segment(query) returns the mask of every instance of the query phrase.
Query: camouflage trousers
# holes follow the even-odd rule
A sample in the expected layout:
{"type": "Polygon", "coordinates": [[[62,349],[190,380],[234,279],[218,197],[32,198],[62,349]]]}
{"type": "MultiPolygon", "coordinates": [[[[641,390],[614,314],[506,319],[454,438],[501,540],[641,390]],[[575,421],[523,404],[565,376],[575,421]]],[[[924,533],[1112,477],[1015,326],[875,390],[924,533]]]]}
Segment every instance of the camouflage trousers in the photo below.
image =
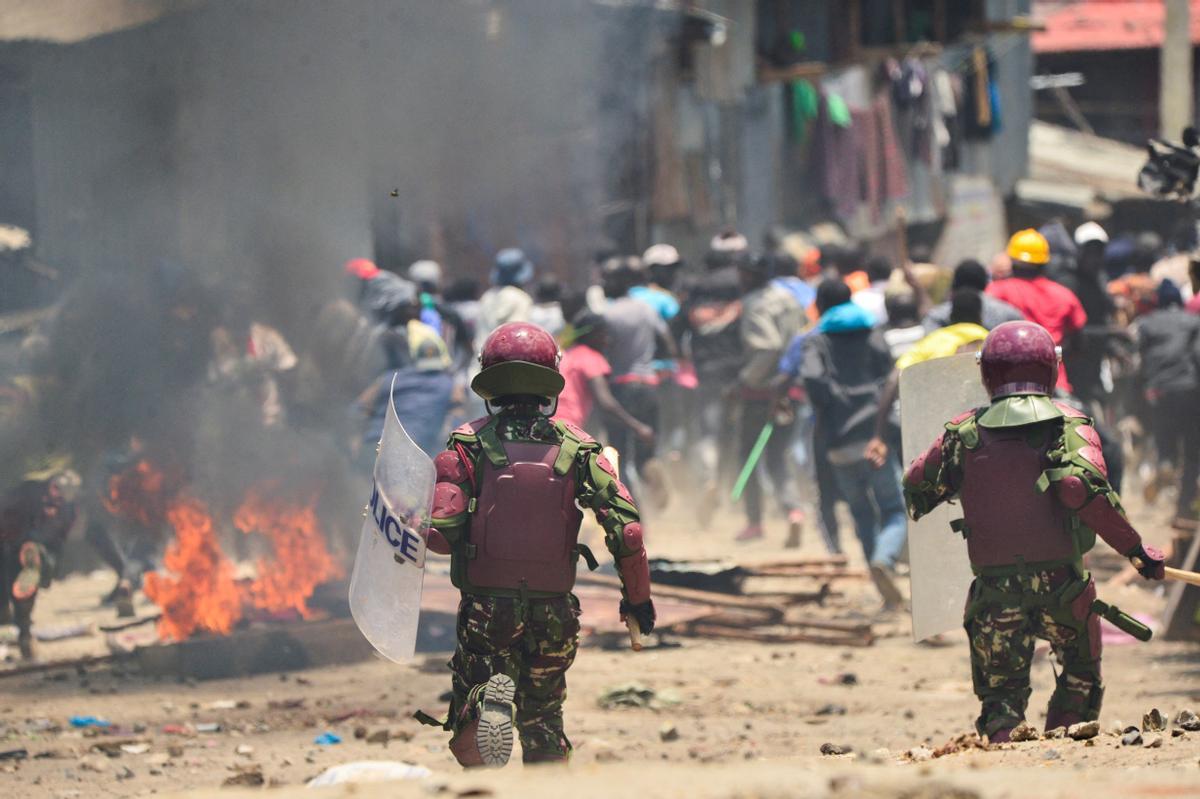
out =
{"type": "Polygon", "coordinates": [[[974,690],[983,706],[975,727],[982,736],[1013,727],[1023,721],[1031,692],[1030,673],[1036,639],[1047,640],[1061,670],[1049,706],[1051,714],[1073,714],[1086,721],[1098,718],[1103,692],[1100,667],[1101,649],[1099,617],[1090,611],[1097,594],[1091,578],[1081,579],[1068,569],[1006,577],[978,577],[972,585],[966,609],[964,625],[969,636],[974,690]]]}
{"type": "Polygon", "coordinates": [[[449,715],[455,732],[471,718],[467,697],[473,687],[487,681],[493,674],[504,673],[514,681],[516,688],[517,727],[526,763],[562,761],[570,755],[571,745],[563,730],[562,708],[566,695],[566,672],[574,660],[578,646],[579,622],[579,603],[573,595],[543,599],[527,599],[481,596],[464,593],[459,606],[457,628],[457,649],[449,664],[453,677],[453,697],[449,715]]]}

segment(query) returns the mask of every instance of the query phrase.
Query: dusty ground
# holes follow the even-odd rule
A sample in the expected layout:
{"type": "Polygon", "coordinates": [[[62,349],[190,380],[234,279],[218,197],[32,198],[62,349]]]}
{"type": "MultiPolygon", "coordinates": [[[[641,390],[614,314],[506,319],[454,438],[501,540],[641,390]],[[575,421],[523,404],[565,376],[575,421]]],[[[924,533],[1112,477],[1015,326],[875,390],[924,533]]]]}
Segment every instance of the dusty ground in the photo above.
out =
{"type": "MultiPolygon", "coordinates": [[[[441,713],[445,655],[427,656],[409,669],[382,662],[197,684],[144,678],[98,668],[89,672],[15,677],[0,682],[0,751],[26,747],[30,759],[0,762],[0,797],[91,797],[210,792],[242,768],[258,766],[277,796],[290,794],[327,767],[356,760],[401,760],[429,767],[435,776],[418,784],[359,789],[356,796],[560,796],[565,789],[581,797],[622,795],[718,797],[787,796],[987,797],[1022,796],[1200,796],[1200,732],[1162,738],[1162,747],[1121,746],[1118,736],[1103,734],[1092,745],[1062,740],[1013,745],[994,751],[971,750],[917,763],[904,756],[915,747],[934,748],[970,730],[977,708],[971,689],[965,638],[954,633],[940,646],[914,645],[907,636],[904,618],[881,619],[880,630],[893,633],[868,649],[841,649],[811,645],[764,645],[681,639],[642,654],[585,647],[571,672],[566,714],[577,755],[568,769],[523,769],[518,762],[499,774],[462,774],[448,753],[444,734],[407,718],[418,707],[441,713]],[[604,710],[596,700],[605,689],[633,681],[657,692],[660,706],[604,710]],[[71,715],[96,715],[117,725],[111,733],[92,737],[66,724],[71,715]],[[133,739],[115,758],[91,751],[93,744],[133,739]],[[368,735],[387,729],[392,739],[385,745],[355,738],[356,729],[368,735]],[[849,745],[854,755],[822,756],[823,743],[849,745]],[[322,747],[313,740],[328,730],[343,742],[322,747]]],[[[1105,659],[1107,691],[1102,727],[1139,723],[1153,706],[1172,717],[1185,706],[1200,711],[1200,646],[1158,642],[1108,647],[1105,659]]],[[[654,553],[681,557],[767,555],[780,552],[781,525],[764,542],[736,549],[728,541],[738,519],[720,514],[721,532],[696,530],[689,518],[655,526],[654,553]]],[[[108,578],[76,576],[45,594],[36,619],[45,626],[112,617],[93,610],[108,578]]],[[[1163,601],[1139,586],[1102,592],[1103,597],[1130,610],[1157,611],[1163,601]]],[[[1043,654],[1035,664],[1031,720],[1041,721],[1054,676],[1043,654]]],[[[851,584],[838,612],[843,618],[874,614],[874,601],[865,584],[851,584]]],[[[44,644],[42,655],[55,659],[99,646],[97,638],[44,644]]],[[[1162,517],[1137,509],[1135,518],[1153,534],[1162,517]]],[[[818,553],[815,533],[808,536],[806,551],[818,553]]]]}

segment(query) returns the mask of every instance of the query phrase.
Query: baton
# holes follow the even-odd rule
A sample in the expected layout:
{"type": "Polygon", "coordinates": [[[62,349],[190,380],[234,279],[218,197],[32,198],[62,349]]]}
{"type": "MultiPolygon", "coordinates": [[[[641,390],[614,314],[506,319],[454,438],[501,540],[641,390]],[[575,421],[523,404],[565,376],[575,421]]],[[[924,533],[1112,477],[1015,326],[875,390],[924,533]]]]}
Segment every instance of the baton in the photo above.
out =
{"type": "Polygon", "coordinates": [[[773,432],[774,423],[769,421],[763,427],[735,483],[731,496],[731,501],[735,503],[741,499],[744,490],[758,463],[773,432]]]}
{"type": "MultiPolygon", "coordinates": [[[[640,629],[636,620],[630,616],[626,616],[626,626],[629,633],[631,649],[636,652],[641,652],[644,646],[640,629]]],[[[604,446],[601,453],[612,465],[614,472],[619,480],[619,464],[620,456],[618,451],[613,446],[604,446]]]]}
{"type": "MultiPolygon", "coordinates": [[[[1165,579],[1169,579],[1186,583],[1200,587],[1200,573],[1183,570],[1170,567],[1164,567],[1164,573],[1165,579]]],[[[1136,569],[1141,570],[1145,565],[1140,558],[1135,557],[1130,560],[1136,569]]]]}

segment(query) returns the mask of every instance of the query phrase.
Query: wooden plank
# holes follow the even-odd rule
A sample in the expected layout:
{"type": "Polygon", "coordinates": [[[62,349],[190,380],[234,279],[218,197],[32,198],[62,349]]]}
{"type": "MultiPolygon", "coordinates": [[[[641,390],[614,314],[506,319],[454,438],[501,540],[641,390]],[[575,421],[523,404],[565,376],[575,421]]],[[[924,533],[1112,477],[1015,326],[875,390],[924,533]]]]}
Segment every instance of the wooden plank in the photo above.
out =
{"type": "MultiPolygon", "coordinates": [[[[750,611],[757,611],[770,618],[782,618],[784,611],[782,606],[739,596],[706,591],[653,584],[651,590],[652,596],[661,596],[725,608],[734,608],[750,611]]],[[[581,584],[604,585],[620,589],[620,580],[615,576],[589,574],[578,577],[581,584]]]]}

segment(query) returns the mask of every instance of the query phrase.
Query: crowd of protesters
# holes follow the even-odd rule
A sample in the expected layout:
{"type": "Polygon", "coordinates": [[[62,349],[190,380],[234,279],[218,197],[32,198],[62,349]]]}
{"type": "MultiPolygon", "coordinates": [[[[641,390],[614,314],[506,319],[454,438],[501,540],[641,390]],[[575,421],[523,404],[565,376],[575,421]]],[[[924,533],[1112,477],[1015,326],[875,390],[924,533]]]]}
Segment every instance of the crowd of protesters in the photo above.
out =
{"type": "MultiPolygon", "coordinates": [[[[560,340],[565,386],[554,413],[618,448],[630,487],[653,513],[669,507],[700,529],[710,527],[721,504],[744,516],[744,524],[721,534],[741,543],[763,539],[775,519],[786,529],[781,546],[795,549],[811,534],[832,554],[846,546],[837,508],[843,503],[876,586],[888,608],[903,603],[894,581],[906,544],[897,405],[898,373],[916,363],[979,349],[990,328],[1025,318],[1046,327],[1064,354],[1058,390],[1097,419],[1115,485],[1120,486],[1126,451],[1135,453],[1146,501],[1170,501],[1177,528],[1194,529],[1200,468],[1200,262],[1169,252],[1153,234],[1114,239],[1095,221],[1070,230],[1058,223],[1018,232],[987,266],[975,260],[934,266],[920,250],[895,264],[851,242],[821,245],[792,238],[758,249],[734,230],[717,234],[699,263],[686,263],[674,246],[657,243],[639,256],[604,253],[595,260],[592,286],[571,291],[515,247],[496,253],[485,291],[470,277],[447,281],[439,263],[421,259],[399,274],[359,257],[343,265],[349,289],[317,312],[307,349],[297,354],[280,332],[237,307],[201,331],[208,363],[193,378],[247,401],[263,431],[321,420],[339,431],[345,456],[361,474],[368,473],[390,404],[415,442],[431,456],[442,449],[447,431],[486,412],[467,386],[478,368],[476,353],[491,329],[508,321],[534,321],[560,340]]],[[[16,619],[26,646],[33,593],[48,580],[81,492],[79,476],[45,452],[41,464],[11,483],[0,512],[0,620],[16,619]]],[[[119,575],[113,598],[125,612],[142,574],[161,558],[162,540],[116,535],[94,500],[86,537],[119,575]]],[[[11,425],[40,383],[37,333],[24,345],[23,373],[6,380],[0,395],[0,421],[11,425]]],[[[139,461],[141,443],[133,436],[106,456],[113,475],[139,461]]]]}

